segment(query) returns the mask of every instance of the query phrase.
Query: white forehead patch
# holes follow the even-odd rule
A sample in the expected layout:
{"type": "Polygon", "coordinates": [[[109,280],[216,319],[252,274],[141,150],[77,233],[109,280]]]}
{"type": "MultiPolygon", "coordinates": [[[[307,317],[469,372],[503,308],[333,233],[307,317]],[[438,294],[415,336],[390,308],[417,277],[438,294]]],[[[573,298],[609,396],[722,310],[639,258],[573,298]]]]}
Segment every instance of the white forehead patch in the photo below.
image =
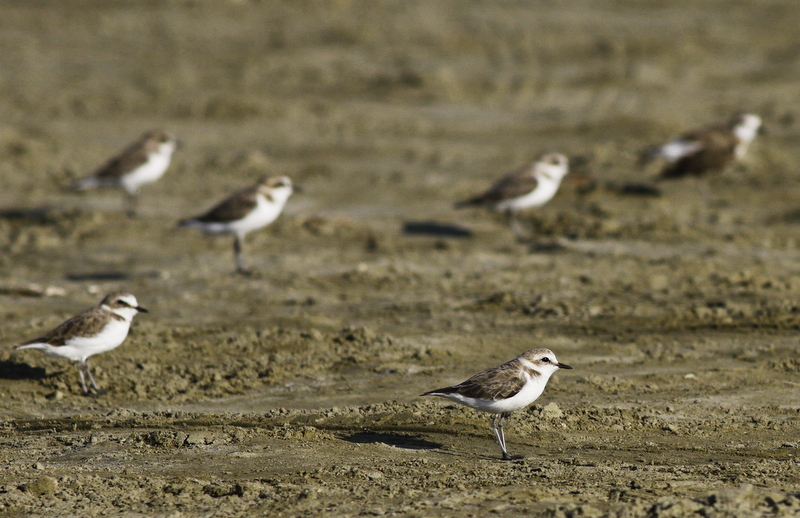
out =
{"type": "Polygon", "coordinates": [[[133,307],[137,307],[138,306],[138,302],[136,298],[131,294],[126,294],[117,297],[117,300],[121,300],[133,307]]]}

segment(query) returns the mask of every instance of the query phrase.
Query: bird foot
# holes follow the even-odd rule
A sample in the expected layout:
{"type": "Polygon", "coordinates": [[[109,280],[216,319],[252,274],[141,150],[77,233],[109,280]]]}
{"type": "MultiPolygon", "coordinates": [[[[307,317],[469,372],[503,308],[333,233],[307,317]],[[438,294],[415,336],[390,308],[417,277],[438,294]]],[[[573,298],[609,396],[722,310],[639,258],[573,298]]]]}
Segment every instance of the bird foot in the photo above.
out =
{"type": "Polygon", "coordinates": [[[567,247],[565,244],[556,240],[552,241],[535,241],[531,240],[529,243],[529,252],[532,253],[553,254],[566,251],[567,247]]]}
{"type": "Polygon", "coordinates": [[[520,460],[524,459],[524,455],[510,455],[504,452],[502,458],[502,460],[512,461],[513,460],[520,460]]]}
{"type": "Polygon", "coordinates": [[[85,391],[83,395],[86,397],[97,398],[104,395],[108,392],[106,389],[96,389],[98,390],[89,391],[85,391]]]}

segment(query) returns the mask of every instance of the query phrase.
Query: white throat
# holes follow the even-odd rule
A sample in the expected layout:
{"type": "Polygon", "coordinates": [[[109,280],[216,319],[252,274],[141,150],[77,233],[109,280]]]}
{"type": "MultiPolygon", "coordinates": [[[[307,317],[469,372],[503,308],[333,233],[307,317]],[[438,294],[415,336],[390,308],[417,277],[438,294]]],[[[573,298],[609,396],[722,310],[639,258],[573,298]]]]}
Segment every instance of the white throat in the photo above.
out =
{"type": "Polygon", "coordinates": [[[174,142],[166,142],[159,145],[156,154],[166,158],[170,158],[174,151],[176,146],[174,142]]]}
{"type": "Polygon", "coordinates": [[[737,158],[741,158],[745,153],[749,145],[757,135],[762,122],[759,117],[750,115],[752,116],[746,116],[743,121],[734,128],[734,133],[739,141],[739,143],[736,147],[735,152],[737,158]]]}
{"type": "Polygon", "coordinates": [[[734,131],[738,139],[741,141],[749,144],[753,140],[757,134],[758,126],[746,125],[738,125],[734,131]]]}
{"type": "Polygon", "coordinates": [[[541,184],[549,184],[557,190],[562,180],[568,171],[567,167],[559,165],[540,165],[536,169],[535,176],[541,184]]]}
{"type": "Polygon", "coordinates": [[[518,359],[524,366],[537,372],[542,376],[545,382],[550,378],[552,374],[558,370],[558,366],[551,364],[544,364],[536,365],[526,359],[522,357],[518,357],[518,359]]]}
{"type": "Polygon", "coordinates": [[[292,193],[292,189],[289,187],[280,187],[272,190],[271,195],[276,204],[283,207],[292,193]]]}
{"type": "Polygon", "coordinates": [[[133,318],[138,312],[135,308],[130,307],[125,307],[114,309],[112,309],[105,304],[100,307],[103,309],[119,316],[128,322],[131,322],[133,318]]]}

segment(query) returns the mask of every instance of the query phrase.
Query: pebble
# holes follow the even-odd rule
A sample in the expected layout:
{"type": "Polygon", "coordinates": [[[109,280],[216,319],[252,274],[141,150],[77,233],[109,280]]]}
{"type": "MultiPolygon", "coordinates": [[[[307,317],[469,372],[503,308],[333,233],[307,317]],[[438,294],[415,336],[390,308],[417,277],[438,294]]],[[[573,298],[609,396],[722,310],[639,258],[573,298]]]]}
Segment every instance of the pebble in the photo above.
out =
{"type": "Polygon", "coordinates": [[[556,403],[552,402],[544,406],[541,414],[543,418],[550,419],[555,419],[563,417],[564,413],[556,403]]]}
{"type": "Polygon", "coordinates": [[[63,399],[64,398],[64,394],[61,390],[57,390],[53,392],[46,395],[46,399],[50,400],[59,401],[63,399]]]}
{"type": "Polygon", "coordinates": [[[23,491],[32,493],[41,496],[45,496],[53,494],[56,490],[58,486],[58,482],[55,478],[48,476],[43,476],[34,481],[24,484],[21,488],[23,491]]]}

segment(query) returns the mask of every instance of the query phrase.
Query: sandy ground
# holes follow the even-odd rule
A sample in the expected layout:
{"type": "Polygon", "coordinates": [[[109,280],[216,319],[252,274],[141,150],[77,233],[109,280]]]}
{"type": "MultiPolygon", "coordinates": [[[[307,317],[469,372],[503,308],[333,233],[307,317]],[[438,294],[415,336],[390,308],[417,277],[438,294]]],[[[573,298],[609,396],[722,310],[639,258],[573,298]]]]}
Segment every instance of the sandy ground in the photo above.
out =
{"type": "Polygon", "coordinates": [[[734,1],[291,1],[2,2],[0,17],[0,344],[0,516],[357,516],[788,516],[800,513],[800,351],[799,131],[800,4],[794,0],[734,1]],[[485,414],[416,394],[453,383],[535,346],[549,347],[575,370],[558,372],[537,404],[512,416],[505,430],[509,449],[526,459],[502,463],[485,414]],[[623,195],[618,185],[649,182],[658,168],[636,169],[637,154],[646,146],[739,111],[759,113],[766,126],[743,161],[708,179],[662,183],[660,196],[623,195]],[[51,328],[116,289],[131,290],[152,313],[138,316],[123,347],[91,359],[95,377],[108,392],[97,399],[82,397],[74,364],[10,347],[51,328]],[[292,197],[280,221],[245,242],[251,278],[233,275],[231,240],[174,228],[179,219],[196,214],[265,173],[289,175],[305,191],[292,197]],[[477,209],[455,212],[452,203],[549,150],[568,154],[574,170],[553,202],[524,216],[533,238],[516,243],[501,217],[477,209]],[[163,180],[142,190],[138,218],[125,218],[118,191],[73,193],[64,189],[149,128],[173,131],[184,142],[163,180]],[[576,180],[590,175],[599,188],[587,193],[576,180]]]}

